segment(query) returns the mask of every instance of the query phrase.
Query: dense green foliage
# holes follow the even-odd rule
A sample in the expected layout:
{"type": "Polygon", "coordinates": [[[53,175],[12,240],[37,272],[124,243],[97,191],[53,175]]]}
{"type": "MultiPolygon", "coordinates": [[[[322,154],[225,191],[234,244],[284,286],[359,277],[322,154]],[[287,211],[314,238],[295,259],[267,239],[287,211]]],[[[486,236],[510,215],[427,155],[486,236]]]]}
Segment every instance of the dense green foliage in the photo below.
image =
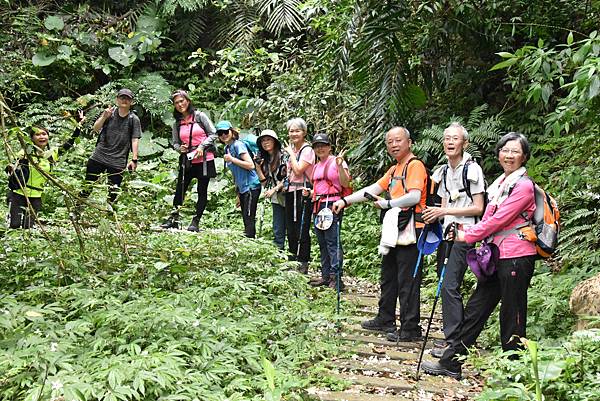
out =
{"type": "Polygon", "coordinates": [[[331,347],[330,316],[317,312],[324,309],[333,312],[333,299],[314,299],[301,275],[286,266],[282,258],[266,243],[243,241],[240,235],[228,232],[206,233],[202,236],[171,233],[132,235],[124,242],[111,221],[104,219],[96,230],[87,231],[84,253],[79,250],[77,239],[61,230],[49,230],[47,239],[39,233],[14,231],[6,235],[1,256],[3,290],[0,335],[3,352],[0,356],[0,387],[3,399],[46,399],[63,395],[67,399],[206,399],[217,400],[250,399],[263,400],[276,391],[301,397],[300,389],[308,384],[301,375],[331,347]],[[272,364],[275,370],[275,389],[267,385],[266,368],[272,364]]]}
{"type": "MultiPolygon", "coordinates": [[[[538,341],[541,366],[554,358],[565,362],[540,387],[547,400],[594,399],[598,394],[585,392],[597,386],[598,362],[587,351],[597,348],[597,338],[570,337],[574,318],[568,310],[568,297],[576,284],[600,271],[600,140],[600,39],[595,31],[600,13],[599,1],[429,1],[395,2],[340,0],[261,0],[63,1],[5,1],[0,12],[0,92],[2,96],[3,162],[11,161],[21,145],[16,139],[28,125],[37,124],[51,128],[53,146],[59,145],[74,130],[76,109],[84,108],[87,118],[82,139],[54,168],[55,183],[46,189],[41,216],[49,230],[33,233],[2,232],[7,245],[0,261],[2,278],[1,350],[19,350],[0,359],[0,389],[14,399],[34,398],[43,381],[45,394],[54,396],[51,381],[57,381],[76,398],[93,399],[120,394],[126,399],[150,399],[179,390],[184,397],[277,398],[280,393],[301,397],[303,364],[318,359],[328,344],[305,346],[306,340],[323,326],[322,302],[306,303],[311,295],[267,244],[214,233],[198,237],[150,233],[169,209],[175,180],[175,154],[169,147],[171,116],[169,93],[178,87],[187,89],[198,107],[215,119],[228,118],[244,129],[273,128],[285,138],[284,123],[289,117],[302,116],[309,122],[309,131],[327,130],[334,139],[337,150],[350,149],[350,167],[358,187],[371,182],[391,163],[381,139],[387,127],[405,123],[416,138],[414,150],[432,168],[444,162],[440,138],[443,128],[451,121],[462,121],[471,132],[470,152],[479,158],[490,183],[500,171],[492,152],[498,136],[513,129],[527,134],[534,152],[527,165],[529,174],[558,199],[563,219],[560,253],[549,263],[539,262],[529,295],[528,337],[538,341]],[[103,211],[104,190],[94,192],[79,224],[69,216],[95,139],[86,134],[100,111],[112,102],[116,88],[128,85],[136,94],[135,109],[143,124],[139,171],[126,177],[115,215],[103,211]],[[219,363],[205,367],[196,357],[209,348],[232,365],[231,371],[221,372],[219,363]],[[278,395],[265,377],[271,361],[276,368],[278,395]],[[129,363],[144,351],[146,366],[129,363]],[[252,343],[249,361],[239,353],[252,343]],[[149,322],[164,329],[161,333],[148,331],[149,322]],[[220,311],[216,298],[233,306],[220,311]],[[244,264],[256,257],[261,265],[244,264]],[[151,366],[168,365],[166,372],[151,366]],[[113,339],[111,329],[123,332],[113,339]],[[267,339],[278,347],[266,348],[267,339]]],[[[347,273],[377,278],[380,258],[376,253],[379,233],[376,211],[366,206],[353,206],[345,212],[343,234],[347,273]]],[[[534,399],[535,391],[527,355],[520,362],[490,357],[476,362],[492,379],[482,399],[534,399]]],[[[221,173],[212,183],[203,226],[240,230],[229,175],[221,173]]],[[[479,341],[497,351],[498,321],[493,319],[479,341]]],[[[430,260],[424,297],[431,296],[434,278],[430,260]]],[[[271,235],[268,206],[262,224],[265,237],[271,235]]],[[[194,193],[184,206],[184,215],[191,211],[194,193]]],[[[465,292],[475,284],[468,276],[465,292]]]]}

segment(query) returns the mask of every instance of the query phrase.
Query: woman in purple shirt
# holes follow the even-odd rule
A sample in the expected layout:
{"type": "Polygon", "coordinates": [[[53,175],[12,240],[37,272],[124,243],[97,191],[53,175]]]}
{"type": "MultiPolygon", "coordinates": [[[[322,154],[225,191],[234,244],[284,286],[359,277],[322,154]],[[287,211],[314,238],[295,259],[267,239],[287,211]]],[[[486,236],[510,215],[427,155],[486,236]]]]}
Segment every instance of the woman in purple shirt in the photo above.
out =
{"type": "Polygon", "coordinates": [[[529,217],[533,215],[535,208],[534,188],[524,166],[530,156],[530,147],[526,137],[518,133],[511,132],[502,137],[496,147],[496,154],[504,173],[490,185],[488,192],[490,201],[480,222],[464,230],[457,230],[455,241],[473,243],[487,239],[499,247],[499,256],[495,273],[484,281],[480,280],[465,308],[465,316],[459,338],[449,344],[439,362],[425,362],[421,365],[426,373],[437,375],[443,375],[460,378],[462,363],[457,356],[467,354],[467,348],[474,345],[487,320],[501,300],[500,325],[502,347],[504,351],[520,349],[520,338],[525,336],[527,311],[527,290],[533,274],[536,251],[535,243],[527,240],[520,233],[519,228],[528,225],[529,217]]]}

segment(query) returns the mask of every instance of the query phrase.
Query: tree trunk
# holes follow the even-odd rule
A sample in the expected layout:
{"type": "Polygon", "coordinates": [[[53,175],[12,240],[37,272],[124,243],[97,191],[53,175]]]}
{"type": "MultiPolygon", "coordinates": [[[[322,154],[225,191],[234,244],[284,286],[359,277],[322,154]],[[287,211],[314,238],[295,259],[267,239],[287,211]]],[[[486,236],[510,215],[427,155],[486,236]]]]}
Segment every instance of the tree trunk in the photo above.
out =
{"type": "Polygon", "coordinates": [[[585,316],[600,316],[600,274],[597,275],[578,284],[573,291],[570,298],[570,310],[578,317],[577,330],[579,330],[587,328],[589,322],[582,318],[585,316]]]}

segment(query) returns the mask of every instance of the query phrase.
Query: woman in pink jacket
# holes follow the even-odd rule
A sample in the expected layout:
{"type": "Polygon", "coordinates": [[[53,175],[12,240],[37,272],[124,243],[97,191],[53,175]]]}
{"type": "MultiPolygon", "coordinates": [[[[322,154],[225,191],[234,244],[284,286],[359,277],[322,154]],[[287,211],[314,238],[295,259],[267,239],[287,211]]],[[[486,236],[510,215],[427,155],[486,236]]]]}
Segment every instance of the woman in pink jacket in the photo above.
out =
{"type": "Polygon", "coordinates": [[[479,281],[465,308],[464,318],[459,338],[449,344],[439,362],[425,362],[421,365],[426,373],[437,375],[443,375],[460,378],[462,361],[457,356],[467,354],[467,348],[473,345],[489,317],[500,301],[500,325],[502,346],[503,350],[514,350],[520,348],[520,337],[525,337],[527,310],[527,290],[533,274],[536,251],[535,243],[527,240],[520,233],[519,228],[528,224],[528,216],[532,216],[535,209],[534,188],[531,180],[527,179],[525,165],[530,155],[530,147],[526,137],[518,133],[511,132],[502,137],[496,147],[496,154],[504,172],[488,189],[489,203],[480,222],[463,231],[458,229],[455,241],[473,243],[487,239],[499,247],[499,259],[496,263],[496,271],[486,279],[479,281]]]}

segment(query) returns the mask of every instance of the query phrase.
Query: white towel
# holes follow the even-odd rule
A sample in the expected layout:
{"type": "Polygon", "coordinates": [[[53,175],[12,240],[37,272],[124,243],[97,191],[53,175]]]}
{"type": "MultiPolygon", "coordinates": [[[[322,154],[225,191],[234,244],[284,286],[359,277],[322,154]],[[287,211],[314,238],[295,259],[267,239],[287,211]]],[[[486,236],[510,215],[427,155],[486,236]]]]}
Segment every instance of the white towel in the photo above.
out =
{"type": "Polygon", "coordinates": [[[383,219],[381,236],[380,243],[378,249],[380,255],[387,255],[390,249],[396,246],[398,238],[399,231],[398,230],[398,215],[402,209],[398,207],[393,207],[387,211],[383,219]]]}

